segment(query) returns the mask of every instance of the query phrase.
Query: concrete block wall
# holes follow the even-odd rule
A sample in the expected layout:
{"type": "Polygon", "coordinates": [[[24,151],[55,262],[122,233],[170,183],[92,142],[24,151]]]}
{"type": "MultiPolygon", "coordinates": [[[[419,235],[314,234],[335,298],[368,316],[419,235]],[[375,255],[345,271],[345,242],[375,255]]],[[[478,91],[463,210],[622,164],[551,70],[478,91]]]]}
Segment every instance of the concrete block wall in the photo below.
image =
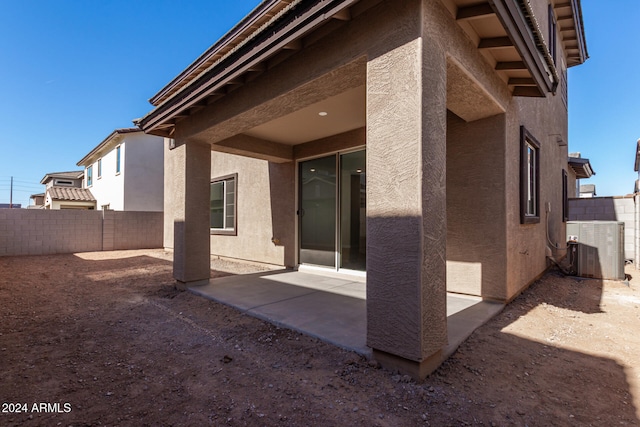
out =
{"type": "Polygon", "coordinates": [[[162,212],[137,212],[74,210],[38,210],[16,209],[0,209],[0,256],[53,254],[121,249],[162,248],[162,212]]]}
{"type": "Polygon", "coordinates": [[[590,221],[594,220],[603,221],[620,221],[625,223],[625,242],[624,246],[626,259],[633,259],[634,261],[639,257],[636,255],[635,242],[637,233],[636,228],[636,206],[633,195],[625,196],[586,198],[581,198],[569,199],[569,220],[574,221],[590,221]]]}
{"type": "Polygon", "coordinates": [[[137,249],[150,248],[159,248],[163,247],[163,212],[114,211],[105,211],[105,217],[104,238],[105,246],[111,239],[113,246],[113,250],[137,249]],[[111,226],[112,230],[107,229],[111,226]]]}

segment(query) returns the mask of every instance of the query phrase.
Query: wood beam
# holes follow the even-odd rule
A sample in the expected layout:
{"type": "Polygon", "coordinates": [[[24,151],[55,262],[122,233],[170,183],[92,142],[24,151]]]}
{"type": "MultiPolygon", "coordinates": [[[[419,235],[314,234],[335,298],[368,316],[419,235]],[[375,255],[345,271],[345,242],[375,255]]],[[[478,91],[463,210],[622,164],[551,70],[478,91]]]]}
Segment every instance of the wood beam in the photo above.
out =
{"type": "Polygon", "coordinates": [[[299,39],[297,39],[283,46],[283,49],[288,50],[298,50],[302,49],[302,41],[299,39]]]}
{"type": "Polygon", "coordinates": [[[235,86],[243,85],[245,82],[244,78],[241,76],[229,80],[226,84],[228,85],[235,86]]]}
{"type": "Polygon", "coordinates": [[[508,83],[508,85],[521,86],[534,86],[535,88],[536,84],[535,81],[531,78],[509,78],[508,83]]]}
{"type": "Polygon", "coordinates": [[[348,8],[345,8],[332,16],[332,18],[343,21],[347,21],[351,20],[351,16],[350,12],[348,8]]]}
{"type": "Polygon", "coordinates": [[[237,135],[212,144],[212,151],[217,151],[270,161],[278,163],[288,162],[293,160],[293,148],[292,146],[261,139],[242,134],[237,135]]]}
{"type": "Polygon", "coordinates": [[[544,97],[544,96],[537,87],[527,86],[516,86],[513,91],[513,96],[532,97],[544,97]]]}
{"type": "Polygon", "coordinates": [[[251,67],[248,68],[248,71],[255,72],[262,72],[267,70],[267,66],[266,63],[262,62],[251,66],[251,67]]]}
{"type": "Polygon", "coordinates": [[[456,20],[468,20],[480,18],[485,17],[489,15],[495,14],[494,9],[487,3],[483,3],[485,4],[481,4],[459,8],[456,16],[456,20]]]}
{"type": "Polygon", "coordinates": [[[554,9],[558,9],[562,8],[571,7],[571,3],[569,2],[565,2],[563,3],[557,3],[554,7],[554,9]]]}
{"type": "Polygon", "coordinates": [[[478,47],[480,49],[486,49],[497,48],[510,47],[514,45],[508,37],[496,37],[494,38],[485,38],[480,40],[478,47]]]}
{"type": "Polygon", "coordinates": [[[523,61],[509,61],[505,62],[498,62],[495,67],[495,70],[522,70],[526,69],[526,66],[523,61]]]}

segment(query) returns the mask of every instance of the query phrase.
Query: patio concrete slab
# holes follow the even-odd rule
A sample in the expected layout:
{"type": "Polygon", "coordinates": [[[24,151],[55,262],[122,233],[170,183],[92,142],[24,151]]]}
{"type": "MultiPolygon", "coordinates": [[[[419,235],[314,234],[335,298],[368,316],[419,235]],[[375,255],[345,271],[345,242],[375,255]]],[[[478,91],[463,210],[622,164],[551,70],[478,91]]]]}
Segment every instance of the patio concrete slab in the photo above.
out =
{"type": "MultiPolygon", "coordinates": [[[[191,292],[230,306],[235,307],[248,314],[281,326],[313,336],[332,344],[367,356],[371,356],[371,350],[366,344],[366,283],[363,277],[342,276],[286,270],[280,270],[252,274],[231,276],[212,279],[208,285],[190,288],[191,292]]],[[[476,329],[502,310],[503,305],[484,301],[477,297],[447,294],[447,307],[448,344],[443,355],[448,358],[462,342],[476,329]]]]}

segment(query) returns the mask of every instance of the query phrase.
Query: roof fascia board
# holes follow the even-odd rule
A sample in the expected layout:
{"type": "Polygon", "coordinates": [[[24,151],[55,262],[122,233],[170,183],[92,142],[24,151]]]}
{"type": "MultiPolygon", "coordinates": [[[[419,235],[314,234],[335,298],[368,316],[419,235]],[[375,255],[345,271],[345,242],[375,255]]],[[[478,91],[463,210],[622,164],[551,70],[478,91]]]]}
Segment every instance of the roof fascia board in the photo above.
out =
{"type": "Polygon", "coordinates": [[[139,128],[125,128],[123,129],[116,129],[100,143],[95,147],[76,164],[78,166],[84,166],[103,149],[110,144],[114,142],[118,142],[121,136],[125,134],[131,133],[142,132],[139,128]]]}
{"type": "Polygon", "coordinates": [[[554,90],[552,79],[548,76],[544,61],[541,54],[538,50],[532,35],[532,30],[527,23],[516,0],[490,0],[490,3],[504,27],[509,37],[531,73],[535,83],[543,95],[554,90]]]}
{"type": "Polygon", "coordinates": [[[230,81],[238,77],[251,67],[267,59],[285,46],[298,39],[319,26],[324,22],[330,20],[332,16],[360,0],[329,0],[317,3],[298,16],[294,14],[289,16],[289,21],[283,25],[275,32],[257,36],[256,40],[243,47],[244,52],[238,57],[229,58],[204,74],[164,103],[135,123],[149,134],[157,127],[204,98],[230,81]]]}
{"type": "Polygon", "coordinates": [[[214,55],[233,41],[239,35],[256,23],[262,17],[264,13],[269,11],[277,4],[283,0],[270,0],[262,2],[252,10],[249,14],[233,27],[184,70],[173,79],[155,95],[149,101],[152,105],[157,105],[158,101],[164,97],[168,93],[185,78],[207,61],[214,55]]]}
{"type": "Polygon", "coordinates": [[[586,44],[586,39],[583,21],[582,13],[581,4],[580,0],[571,0],[575,30],[578,41],[578,45],[580,53],[580,64],[584,63],[589,57],[586,44]]]}

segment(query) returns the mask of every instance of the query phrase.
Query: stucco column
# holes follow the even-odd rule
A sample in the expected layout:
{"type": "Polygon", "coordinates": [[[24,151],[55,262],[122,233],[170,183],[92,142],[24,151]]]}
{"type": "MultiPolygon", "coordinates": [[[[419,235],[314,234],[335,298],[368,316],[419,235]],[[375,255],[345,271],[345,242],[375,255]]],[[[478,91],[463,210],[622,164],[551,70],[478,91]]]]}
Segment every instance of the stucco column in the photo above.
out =
{"type": "Polygon", "coordinates": [[[434,44],[418,38],[368,60],[367,70],[367,343],[374,351],[374,357],[384,366],[398,369],[421,379],[435,369],[442,361],[442,349],[447,341],[446,318],[446,109],[446,62],[444,53],[434,44]]]}
{"type": "Polygon", "coordinates": [[[176,140],[176,148],[169,151],[171,167],[175,174],[170,178],[173,183],[171,202],[173,214],[174,255],[173,268],[173,275],[177,282],[177,286],[181,288],[208,283],[210,275],[210,189],[211,155],[210,145],[190,142],[186,143],[176,140]]]}

